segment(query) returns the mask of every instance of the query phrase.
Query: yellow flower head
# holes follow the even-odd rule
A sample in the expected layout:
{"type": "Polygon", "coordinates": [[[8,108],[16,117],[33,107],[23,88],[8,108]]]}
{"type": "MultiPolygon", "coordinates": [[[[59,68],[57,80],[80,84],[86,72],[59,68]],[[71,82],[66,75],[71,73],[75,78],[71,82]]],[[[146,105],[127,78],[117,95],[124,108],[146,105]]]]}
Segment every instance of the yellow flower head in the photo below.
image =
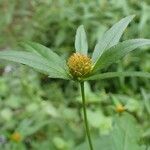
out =
{"type": "Polygon", "coordinates": [[[22,138],[20,133],[18,132],[14,132],[10,137],[11,140],[15,142],[20,142],[22,138]]]}
{"type": "Polygon", "coordinates": [[[119,104],[116,106],[116,112],[121,113],[125,111],[126,109],[123,105],[119,104]]]}
{"type": "Polygon", "coordinates": [[[69,68],[69,70],[71,74],[74,78],[83,77],[90,73],[92,69],[92,61],[88,56],[78,53],[74,53],[73,56],[72,54],[68,60],[68,63],[67,64],[69,68]]]}

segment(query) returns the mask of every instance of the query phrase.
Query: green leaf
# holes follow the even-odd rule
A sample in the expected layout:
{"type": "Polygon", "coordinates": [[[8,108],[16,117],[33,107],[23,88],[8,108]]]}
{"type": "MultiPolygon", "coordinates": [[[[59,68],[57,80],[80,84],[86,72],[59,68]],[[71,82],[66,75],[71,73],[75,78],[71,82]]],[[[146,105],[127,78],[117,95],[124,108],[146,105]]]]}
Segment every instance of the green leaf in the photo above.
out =
{"type": "Polygon", "coordinates": [[[142,87],[141,92],[144,100],[144,104],[147,111],[150,116],[150,101],[148,100],[150,100],[147,95],[144,89],[142,87]]]}
{"type": "Polygon", "coordinates": [[[132,72],[110,72],[104,73],[93,75],[87,78],[84,79],[87,80],[99,80],[111,78],[120,77],[130,76],[133,77],[139,77],[150,78],[150,73],[146,72],[140,72],[134,71],[132,72]]]}
{"type": "MultiPolygon", "coordinates": [[[[139,135],[139,131],[136,127],[136,122],[134,118],[131,115],[125,114],[121,116],[116,116],[114,120],[114,125],[112,130],[109,135],[105,136],[101,136],[101,137],[94,140],[93,139],[94,150],[101,150],[99,149],[106,150],[142,150],[140,146],[138,145],[139,135]]],[[[78,147],[74,149],[76,150],[84,150],[88,149],[88,143],[85,143],[81,145],[78,147]]]]}
{"type": "Polygon", "coordinates": [[[93,71],[95,71],[99,70],[103,68],[105,68],[109,65],[117,61],[133,50],[141,46],[148,45],[150,45],[150,40],[148,39],[131,39],[133,40],[128,40],[120,43],[112,47],[106,51],[104,53],[96,63],[93,69],[93,71]]]}
{"type": "Polygon", "coordinates": [[[45,47],[45,46],[38,43],[32,42],[22,42],[21,44],[27,51],[32,52],[43,57],[49,61],[50,62],[52,62],[59,65],[57,66],[60,67],[66,68],[66,64],[65,60],[64,60],[50,49],[51,48],[45,47]]]}
{"type": "Polygon", "coordinates": [[[119,41],[124,31],[128,25],[132,20],[134,17],[134,15],[130,16],[129,16],[122,19],[117,23],[112,26],[102,37],[98,42],[95,47],[92,58],[93,63],[96,63],[100,58],[104,51],[117,44],[119,41]]]}
{"type": "Polygon", "coordinates": [[[88,49],[88,45],[86,35],[84,28],[84,26],[82,25],[78,27],[75,38],[75,49],[77,53],[81,53],[82,54],[87,55],[88,49]]]}
{"type": "Polygon", "coordinates": [[[52,78],[58,78],[69,79],[69,78],[65,70],[62,67],[61,69],[56,67],[55,63],[51,63],[47,61],[47,60],[40,56],[34,54],[30,52],[26,52],[12,51],[2,51],[4,52],[0,52],[0,59],[2,59],[15,62],[24,64],[33,68],[41,72],[42,73],[49,75],[52,78]]]}

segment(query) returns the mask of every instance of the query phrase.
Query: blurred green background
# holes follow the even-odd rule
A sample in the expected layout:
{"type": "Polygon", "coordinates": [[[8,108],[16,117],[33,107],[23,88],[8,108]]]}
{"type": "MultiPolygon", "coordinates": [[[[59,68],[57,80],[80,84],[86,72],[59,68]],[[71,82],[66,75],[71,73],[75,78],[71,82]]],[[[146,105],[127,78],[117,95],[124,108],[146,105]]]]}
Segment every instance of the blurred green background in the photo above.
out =
{"type": "MultiPolygon", "coordinates": [[[[0,150],[60,150],[72,150],[85,141],[85,136],[82,118],[81,99],[80,90],[77,84],[71,81],[66,81],[55,79],[51,79],[30,69],[25,66],[16,64],[8,63],[0,61],[0,150]]],[[[96,42],[107,29],[120,19],[131,14],[135,14],[136,16],[125,32],[122,40],[130,38],[150,38],[150,0],[58,0],[0,0],[0,50],[13,49],[21,49],[20,41],[33,41],[38,42],[50,48],[63,57],[68,57],[74,50],[74,39],[76,30],[79,25],[83,24],[87,32],[90,50],[92,52],[96,42]]],[[[88,117],[91,130],[93,136],[105,135],[109,133],[112,127],[112,118],[116,113],[115,109],[118,104],[124,105],[129,113],[135,117],[137,122],[136,125],[141,129],[141,143],[149,145],[150,137],[150,83],[149,79],[139,78],[125,78],[121,77],[116,79],[111,79],[97,82],[86,83],[86,98],[88,106],[88,117]]],[[[117,71],[130,70],[150,72],[150,49],[144,47],[128,55],[118,63],[107,68],[103,71],[117,71]]]]}

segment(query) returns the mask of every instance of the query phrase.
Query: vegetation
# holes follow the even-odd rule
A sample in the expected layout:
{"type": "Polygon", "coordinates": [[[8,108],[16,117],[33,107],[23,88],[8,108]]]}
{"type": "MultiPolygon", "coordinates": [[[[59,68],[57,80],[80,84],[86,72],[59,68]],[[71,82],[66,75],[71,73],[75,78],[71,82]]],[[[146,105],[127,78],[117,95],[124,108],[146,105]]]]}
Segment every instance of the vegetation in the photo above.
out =
{"type": "Polygon", "coordinates": [[[0,118],[1,116],[0,124],[1,128],[0,133],[0,148],[6,150],[34,149],[79,150],[88,149],[88,145],[86,142],[86,136],[83,124],[84,119],[90,147],[90,149],[99,150],[100,148],[104,150],[121,150],[125,149],[132,150],[145,150],[149,148],[149,126],[150,106],[149,101],[150,97],[149,93],[150,87],[149,50],[147,46],[141,48],[136,52],[128,54],[131,51],[141,46],[150,44],[150,40],[140,38],[140,37],[149,38],[148,32],[149,20],[148,9],[149,11],[148,1],[144,1],[137,5],[135,1],[123,1],[120,4],[119,1],[113,0],[109,2],[103,1],[86,2],[52,1],[43,1],[19,2],[17,0],[10,4],[7,1],[1,2],[2,11],[4,11],[4,15],[2,16],[1,31],[4,35],[0,40],[2,41],[1,48],[8,50],[0,52],[0,59],[18,62],[32,67],[41,74],[35,72],[27,67],[10,63],[6,67],[6,62],[1,61],[2,74],[0,77],[0,118]],[[83,25],[77,29],[75,40],[75,44],[76,54],[70,57],[67,64],[65,60],[73,52],[74,30],[79,24],[84,24],[87,30],[85,34],[83,25]],[[129,28],[121,40],[120,38],[129,23],[130,23],[134,16],[129,16],[124,18],[114,25],[122,16],[126,16],[129,14],[136,14],[135,21],[129,28]],[[39,42],[53,49],[53,51],[43,45],[33,42],[29,42],[30,40],[39,42]],[[77,83],[78,81],[81,86],[81,93],[77,83]],[[18,41],[22,41],[19,46],[16,46],[18,41]],[[115,25],[107,31],[108,26],[115,25]],[[94,43],[97,38],[97,43],[94,49],[94,43]],[[29,52],[23,52],[19,49],[27,50],[29,52]],[[54,79],[54,78],[61,78],[66,80],[54,79]],[[82,105],[84,109],[84,115],[82,112],[82,105]],[[86,33],[88,34],[88,42],[86,37],[86,33]],[[88,49],[90,53],[86,57],[88,49]],[[88,83],[84,81],[94,80],[88,83]],[[21,9],[16,10],[19,5],[21,9]],[[126,40],[130,37],[133,40],[126,40]],[[119,77],[112,80],[113,77],[119,77]],[[124,59],[120,60],[124,55],[124,59]],[[117,65],[113,63],[117,61],[117,65]],[[103,10],[104,14],[100,13],[103,10]],[[15,51],[12,48],[19,50],[15,51]],[[140,39],[133,39],[139,37],[140,39]]]}

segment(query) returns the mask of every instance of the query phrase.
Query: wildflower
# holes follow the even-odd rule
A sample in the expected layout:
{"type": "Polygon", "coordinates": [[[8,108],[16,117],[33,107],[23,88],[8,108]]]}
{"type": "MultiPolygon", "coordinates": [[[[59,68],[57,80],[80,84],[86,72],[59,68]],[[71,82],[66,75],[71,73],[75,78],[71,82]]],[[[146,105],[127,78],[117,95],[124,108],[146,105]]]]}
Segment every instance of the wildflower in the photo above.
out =
{"type": "MultiPolygon", "coordinates": [[[[6,51],[0,52],[0,59],[11,61],[27,65],[37,70],[38,71],[47,75],[51,78],[59,78],[67,80],[72,80],[76,79],[76,80],[80,81],[81,90],[83,107],[85,126],[89,144],[91,150],[93,150],[92,139],[91,141],[90,133],[88,125],[86,109],[85,98],[84,81],[93,80],[103,79],[124,76],[128,76],[145,77],[150,78],[150,73],[146,72],[112,72],[100,73],[99,71],[105,68],[119,60],[127,54],[137,48],[146,45],[150,45],[150,39],[137,39],[127,40],[119,43],[119,41],[124,31],[128,25],[134,17],[133,15],[122,19],[108,30],[97,43],[94,49],[91,59],[88,56],[88,45],[85,31],[83,25],[78,28],[75,39],[75,47],[76,53],[71,56],[68,60],[68,62],[66,65],[66,61],[59,56],[48,48],[40,44],[31,42],[24,43],[24,48],[29,52],[13,51],[6,51]]],[[[11,139],[15,141],[21,141],[21,134],[17,132],[11,135],[11,139]]],[[[126,109],[121,105],[116,107],[116,112],[122,112],[126,109]]]]}
{"type": "Polygon", "coordinates": [[[87,56],[79,53],[75,53],[68,59],[68,63],[67,64],[69,68],[69,70],[71,74],[74,78],[81,77],[83,77],[87,75],[91,72],[92,68],[92,60],[87,56]]]}
{"type": "Polygon", "coordinates": [[[121,113],[125,111],[126,109],[122,104],[118,104],[116,107],[116,112],[121,113]]]}
{"type": "Polygon", "coordinates": [[[20,133],[18,132],[14,132],[10,137],[11,140],[15,142],[20,142],[22,138],[20,133]]]}

